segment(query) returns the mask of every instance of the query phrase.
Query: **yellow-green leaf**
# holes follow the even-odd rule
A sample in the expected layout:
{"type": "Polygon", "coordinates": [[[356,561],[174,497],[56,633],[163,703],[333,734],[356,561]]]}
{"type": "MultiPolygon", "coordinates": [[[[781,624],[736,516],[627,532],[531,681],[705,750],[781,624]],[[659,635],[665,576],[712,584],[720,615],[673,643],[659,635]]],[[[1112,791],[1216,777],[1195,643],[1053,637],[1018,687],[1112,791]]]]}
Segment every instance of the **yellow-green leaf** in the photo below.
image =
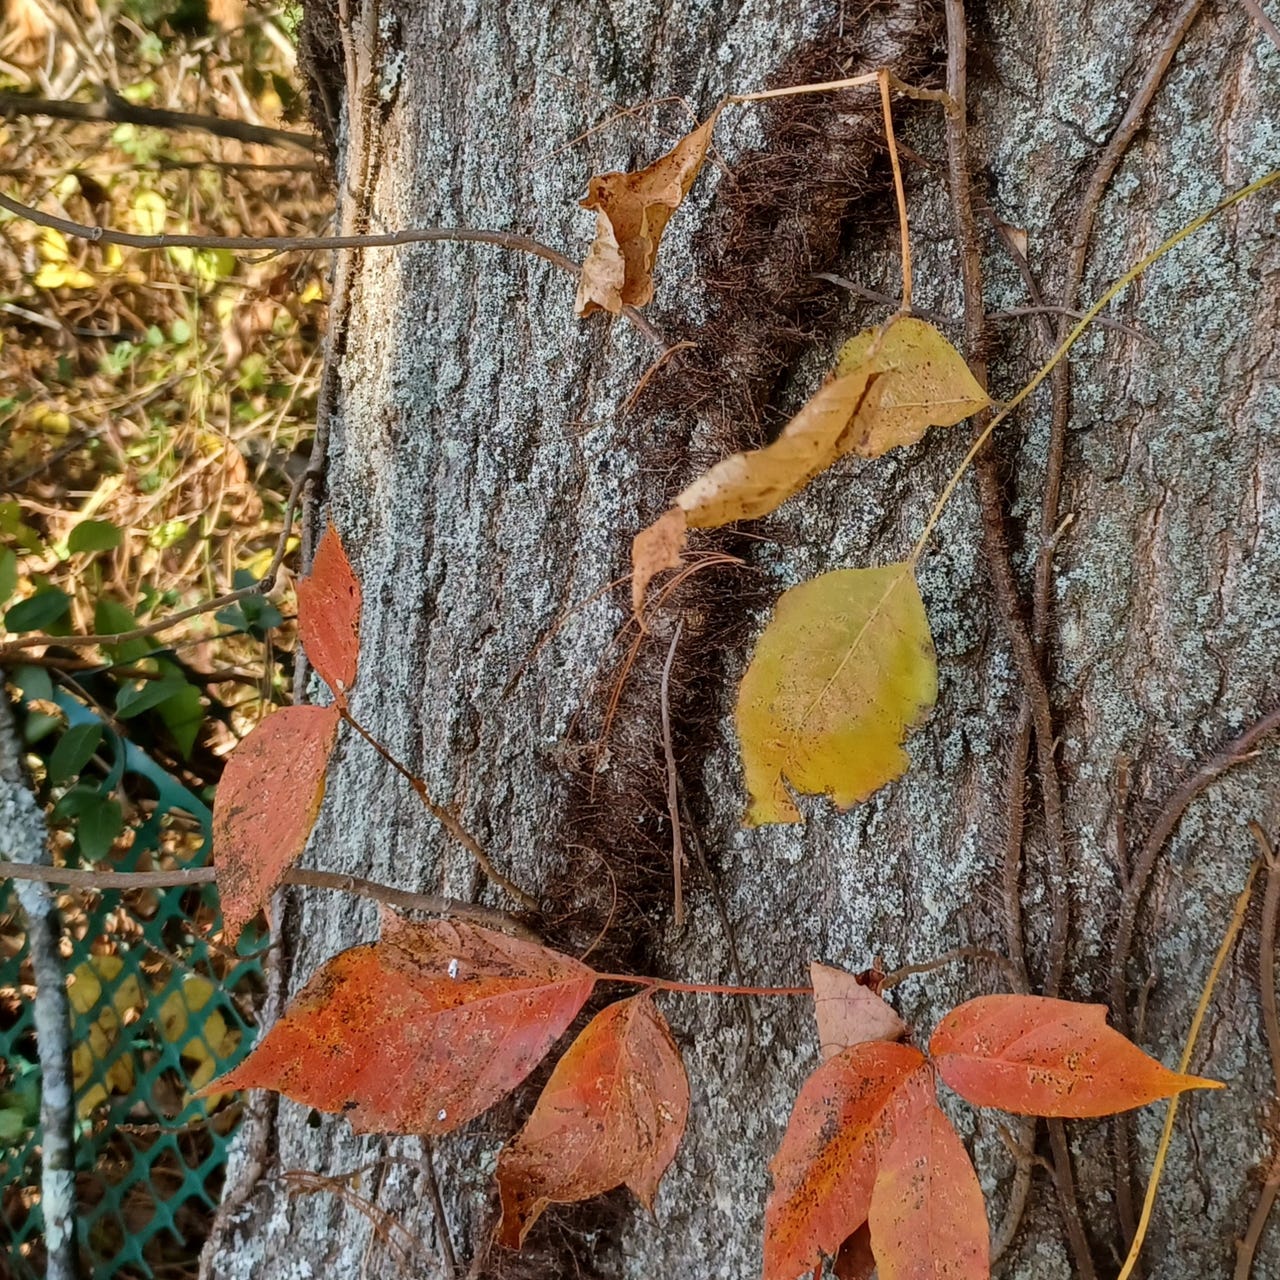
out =
{"type": "Polygon", "coordinates": [[[882,326],[863,332],[846,344],[834,372],[769,445],[722,459],[677,495],[671,509],[633,541],[633,605],[639,614],[649,582],[656,573],[679,565],[688,528],[711,528],[771,513],[836,461],[850,454],[873,459],[894,447],[917,443],[929,426],[952,426],[991,403],[954,347],[932,327],[910,316],[897,316],[882,326]]]}
{"type": "Polygon", "coordinates": [[[863,800],[904,772],[909,760],[901,744],[907,732],[924,719],[937,697],[936,661],[928,623],[911,566],[899,562],[885,567],[833,571],[787,591],[780,599],[740,687],[736,715],[750,802],[745,821],[750,825],[799,821],[800,815],[785,784],[804,794],[828,794],[842,810],[863,800]]]}
{"type": "Polygon", "coordinates": [[[154,191],[145,190],[138,193],[133,202],[133,218],[136,229],[142,235],[155,236],[164,232],[167,213],[167,206],[163,196],[154,191]]]}
{"type": "Polygon", "coordinates": [[[840,353],[835,375],[840,378],[868,365],[877,375],[857,411],[857,430],[848,444],[848,452],[874,459],[891,448],[918,443],[929,426],[952,426],[986,407],[991,401],[974,378],[962,356],[935,328],[913,317],[900,317],[884,328],[864,331],[844,345],[840,353]]]}

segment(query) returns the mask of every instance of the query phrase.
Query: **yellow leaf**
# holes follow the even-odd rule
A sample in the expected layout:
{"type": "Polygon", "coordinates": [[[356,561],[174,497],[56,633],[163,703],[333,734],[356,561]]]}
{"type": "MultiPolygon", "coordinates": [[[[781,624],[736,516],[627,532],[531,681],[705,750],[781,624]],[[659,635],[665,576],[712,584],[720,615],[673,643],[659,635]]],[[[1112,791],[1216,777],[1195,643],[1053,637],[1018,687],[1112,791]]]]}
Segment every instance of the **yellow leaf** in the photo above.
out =
{"type": "Polygon", "coordinates": [[[33,280],[34,285],[39,288],[54,289],[63,287],[81,289],[93,287],[96,282],[92,274],[70,263],[45,262],[37,272],[33,280]]]}
{"type": "Polygon", "coordinates": [[[207,979],[198,975],[188,975],[184,980],[182,988],[182,995],[188,1008],[192,1011],[198,1011],[204,1007],[215,993],[216,989],[212,983],[207,979]]]}
{"type": "Polygon", "coordinates": [[[930,426],[952,426],[986,407],[991,401],[974,378],[962,356],[935,328],[913,317],[899,317],[882,330],[868,330],[854,337],[841,350],[836,370],[837,378],[869,364],[877,375],[858,411],[856,432],[848,451],[872,459],[892,448],[916,443],[930,426]]]}
{"type": "Polygon", "coordinates": [[[73,1046],[72,1051],[73,1081],[76,1090],[81,1089],[93,1073],[94,1056],[89,1044],[81,1043],[73,1046]]]}
{"type": "Polygon", "coordinates": [[[62,233],[52,228],[44,228],[41,233],[38,249],[39,256],[45,263],[66,263],[69,259],[69,252],[67,242],[62,233]]]}
{"type": "Polygon", "coordinates": [[[875,371],[872,364],[866,364],[826,383],[786,425],[778,439],[763,448],[733,455],[718,463],[679,494],[674,503],[685,512],[689,527],[714,528],[737,520],[758,518],[773,511],[848,449],[848,440],[858,427],[859,406],[868,398],[875,371]]]}
{"type": "Polygon", "coordinates": [[[904,772],[909,762],[901,744],[907,731],[923,720],[937,697],[936,661],[926,615],[909,563],[832,572],[790,590],[781,597],[739,689],[736,718],[750,800],[746,821],[750,825],[799,821],[800,816],[783,780],[802,794],[828,794],[842,810],[861,801],[904,772]]]}
{"type": "Polygon", "coordinates": [[[72,1007],[77,1013],[86,1014],[98,1004],[102,997],[102,983],[113,983],[123,969],[123,963],[118,955],[92,955],[88,960],[77,966],[73,972],[68,991],[68,998],[72,1007]]]}
{"type": "Polygon", "coordinates": [[[134,200],[132,210],[135,227],[140,234],[151,236],[158,235],[164,232],[167,209],[166,202],[160,194],[154,191],[140,191],[134,200]]]}
{"type": "Polygon", "coordinates": [[[624,305],[642,306],[652,299],[654,291],[652,275],[660,239],[668,220],[690,190],[704,160],[719,110],[649,167],[635,172],[613,172],[591,177],[582,207],[597,212],[597,233],[582,268],[575,307],[577,315],[584,317],[599,309],[618,316],[624,305]]]}
{"type": "Polygon", "coordinates": [[[851,453],[872,459],[893,447],[917,442],[929,426],[951,426],[990,403],[959,354],[934,328],[911,317],[895,317],[882,327],[863,332],[845,346],[835,373],[785,426],[776,440],[762,448],[732,455],[713,466],[678,495],[672,508],[633,541],[633,605],[639,613],[649,581],[657,572],[678,566],[687,528],[712,528],[769,514],[837,460],[851,453]]]}
{"type": "Polygon", "coordinates": [[[112,1005],[116,1013],[122,1018],[130,1011],[141,1009],[144,1003],[144,999],[139,981],[135,974],[129,974],[123,981],[118,984],[112,994],[112,1005]]]}
{"type": "MultiPolygon", "coordinates": [[[[217,1061],[212,1058],[206,1058],[192,1074],[188,1082],[188,1089],[184,1096],[184,1105],[190,1102],[197,1093],[214,1078],[217,1071],[217,1061]]],[[[224,1094],[216,1094],[209,1097],[206,1102],[206,1106],[209,1111],[214,1110],[219,1100],[228,1095],[224,1094]]]]}
{"type": "Polygon", "coordinates": [[[107,1101],[109,1094],[101,1083],[94,1083],[90,1089],[77,1099],[77,1114],[82,1119],[88,1119],[98,1105],[107,1101]]]}
{"type": "Polygon", "coordinates": [[[169,1042],[177,1041],[186,1031],[188,1023],[188,1005],[181,990],[172,992],[165,998],[155,1016],[164,1039],[169,1042]]]}
{"type": "Polygon", "coordinates": [[[129,1094],[134,1086],[134,1064],[131,1054],[126,1052],[116,1059],[107,1070],[106,1077],[106,1082],[111,1092],[122,1095],[129,1094]]]}
{"type": "Polygon", "coordinates": [[[632,591],[633,609],[637,615],[641,612],[649,582],[658,572],[679,567],[686,540],[687,520],[684,512],[679,507],[670,509],[633,539],[632,552],[632,591]]]}

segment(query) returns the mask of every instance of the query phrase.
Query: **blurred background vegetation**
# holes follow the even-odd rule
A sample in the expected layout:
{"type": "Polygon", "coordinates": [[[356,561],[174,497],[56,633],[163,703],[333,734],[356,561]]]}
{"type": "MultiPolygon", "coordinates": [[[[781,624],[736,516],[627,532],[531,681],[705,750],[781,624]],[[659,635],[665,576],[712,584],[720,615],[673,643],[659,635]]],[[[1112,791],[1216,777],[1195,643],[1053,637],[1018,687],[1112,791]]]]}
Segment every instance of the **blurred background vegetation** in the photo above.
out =
{"type": "MultiPolygon", "coordinates": [[[[277,543],[291,481],[305,468],[318,388],[328,262],[323,256],[179,249],[136,251],[89,243],[0,212],[0,617],[2,646],[36,634],[49,640],[5,655],[4,680],[58,864],[134,869],[192,866],[207,858],[208,806],[226,754],[290,689],[294,602],[287,570],[269,600],[251,597],[157,636],[89,647],[59,645],[59,636],[118,634],[251,583],[264,573],[277,543]]],[[[0,189],[20,202],[80,223],[125,229],[251,236],[326,233],[332,209],[327,176],[312,143],[295,57],[298,6],[227,0],[4,0],[0,46],[0,189]],[[227,121],[290,132],[267,143],[228,136],[227,121]],[[204,121],[140,122],[137,110],[194,113],[204,121]]],[[[220,1188],[227,1139],[239,1118],[236,1100],[193,1101],[189,1095],[246,1048],[262,981],[262,936],[249,934],[236,952],[220,945],[216,892],[207,886],[119,893],[59,892],[73,1031],[80,1250],[87,1275],[190,1276],[220,1188]]],[[[24,919],[6,883],[0,898],[0,1185],[4,1186],[0,1274],[42,1275],[37,1079],[24,919]]]]}

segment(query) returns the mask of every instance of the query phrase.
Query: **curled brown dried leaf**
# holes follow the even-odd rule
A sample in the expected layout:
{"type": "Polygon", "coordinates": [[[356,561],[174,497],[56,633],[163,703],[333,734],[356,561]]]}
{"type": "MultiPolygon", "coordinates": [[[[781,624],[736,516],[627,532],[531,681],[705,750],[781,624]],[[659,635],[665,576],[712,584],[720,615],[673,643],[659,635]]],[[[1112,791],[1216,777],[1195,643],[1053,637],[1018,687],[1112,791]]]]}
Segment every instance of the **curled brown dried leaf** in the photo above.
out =
{"type": "Polygon", "coordinates": [[[653,273],[659,242],[668,220],[687,195],[704,161],[719,110],[718,106],[709,118],[653,164],[635,172],[612,172],[591,177],[582,207],[597,212],[597,233],[582,267],[575,309],[582,318],[600,309],[618,316],[624,306],[644,306],[654,295],[653,273]]]}

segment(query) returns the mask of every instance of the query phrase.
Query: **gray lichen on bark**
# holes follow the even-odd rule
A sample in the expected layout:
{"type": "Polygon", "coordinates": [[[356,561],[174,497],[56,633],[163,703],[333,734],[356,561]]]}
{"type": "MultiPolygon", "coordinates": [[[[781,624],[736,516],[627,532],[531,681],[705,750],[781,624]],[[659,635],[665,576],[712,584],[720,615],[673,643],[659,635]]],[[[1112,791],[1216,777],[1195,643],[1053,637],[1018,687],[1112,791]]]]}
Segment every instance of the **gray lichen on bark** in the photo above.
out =
{"type": "MultiPolygon", "coordinates": [[[[570,280],[541,261],[481,248],[435,246],[365,253],[355,280],[330,445],[329,503],[364,584],[363,652],[354,710],[523,883],[545,889],[566,865],[547,833],[560,831],[568,792],[558,748],[607,672],[622,596],[596,593],[623,570],[629,538],[688,474],[650,468],[690,424],[624,419],[618,409],[654,354],[628,326],[574,321],[570,280]]],[[[1064,511],[1074,516],[1057,549],[1051,669],[1070,833],[1073,998],[1102,998],[1117,890],[1112,782],[1117,755],[1133,760],[1136,829],[1195,760],[1276,698],[1280,538],[1277,200],[1270,194],[1235,209],[1152,269],[1115,309],[1145,340],[1097,329],[1077,350],[1064,511]]],[[[399,70],[397,97],[377,108],[373,228],[450,223],[525,231],[581,254],[591,222],[575,205],[589,173],[646,161],[675,138],[680,112],[630,118],[566,145],[621,106],[678,94],[699,113],[726,92],[757,87],[789,48],[838,19],[835,8],[794,3],[382,3],[399,70]]],[[[751,982],[796,982],[808,957],[853,968],[926,959],[963,942],[1002,946],[998,872],[1004,828],[1004,762],[1018,682],[987,597],[974,500],[966,485],[946,512],[919,575],[941,659],[939,712],[912,741],[908,777],[845,816],[813,802],[805,828],[741,830],[741,782],[728,712],[747,652],[728,654],[715,747],[693,769],[715,804],[701,817],[751,982]]],[[[1030,261],[1052,299],[1077,194],[1163,31],[1161,16],[1125,0],[1073,10],[994,0],[977,23],[970,90],[978,179],[1001,220],[1027,232],[1030,261]]],[[[757,1007],[749,1053],[740,1008],[700,997],[668,1003],[695,1090],[690,1131],[659,1196],[657,1222],[625,1213],[579,1244],[592,1266],[610,1275],[741,1277],[757,1272],[767,1163],[816,1046],[801,1004],[757,1007]]],[[[1280,58],[1233,8],[1201,15],[1099,209],[1085,298],[1181,223],[1275,163],[1280,58]]],[[[1230,965],[1196,1069],[1232,1082],[1229,1091],[1188,1103],[1148,1247],[1152,1273],[1174,1280],[1224,1273],[1252,1202],[1251,1174],[1269,1154],[1261,1115],[1272,1088],[1258,1027],[1255,973],[1230,965]]],[[[1251,856],[1245,820],[1280,823],[1273,745],[1193,804],[1167,851],[1151,894],[1131,988],[1155,977],[1140,1042],[1171,1063],[1251,856]]],[[[766,523],[756,564],[777,590],[823,570],[902,557],[966,441],[953,432],[873,463],[838,467],[766,523]]],[[[309,856],[325,867],[464,896],[485,891],[473,868],[365,745],[343,740],[309,856]]],[[[268,1179],[217,1261],[224,1276],[334,1277],[390,1273],[392,1257],[367,1218],[338,1196],[297,1196],[268,1179]]],[[[359,1191],[435,1250],[415,1140],[374,1141],[283,1102],[273,1135],[275,1167],[340,1174],[390,1155],[359,1191]]],[[[505,1109],[437,1148],[456,1240],[471,1246],[486,1227],[494,1155],[514,1116],[505,1109]]],[[[930,170],[910,172],[919,307],[958,318],[961,308],[947,191],[930,170]]],[[[1042,394],[1001,433],[1021,576],[1030,572],[1049,417],[1042,394]]],[[[287,926],[296,986],[337,949],[375,935],[373,912],[352,900],[299,897],[287,926]]],[[[657,971],[716,981],[730,965],[715,915],[703,894],[683,935],[667,929],[649,960],[657,971]]],[[[658,301],[700,308],[691,237],[715,197],[712,167],[664,241],[658,301]]],[[[1070,1268],[1044,1179],[1003,1275],[1053,1279],[1070,1268]]],[[[1074,1129],[1085,1217],[1099,1242],[1115,1238],[1105,1125],[1074,1129]]],[[[900,988],[900,1012],[923,1033],[949,1005],[993,984],[990,973],[959,965],[900,988]]],[[[995,1216],[1012,1167],[992,1117],[958,1109],[995,1216]]],[[[892,228],[868,224],[843,273],[888,294],[898,285],[892,228]]],[[[995,393],[1011,393],[1044,355],[1032,330],[1003,320],[995,393]]],[[[1043,962],[1047,890],[1033,817],[1025,903],[1033,968],[1043,962]]],[[[798,388],[812,387],[839,340],[884,314],[852,303],[840,331],[822,336],[793,372],[798,388]]],[[[986,264],[991,311],[1029,303],[1016,273],[993,244],[986,264]]],[[[718,137],[726,163],[758,140],[750,113],[727,119],[718,137]]],[[[941,156],[939,121],[915,111],[906,138],[923,156],[941,156]]],[[[1148,1168],[1160,1117],[1138,1118],[1139,1168],[1148,1168]]],[[[1256,1273],[1280,1270],[1274,1234],[1256,1273]]]]}

